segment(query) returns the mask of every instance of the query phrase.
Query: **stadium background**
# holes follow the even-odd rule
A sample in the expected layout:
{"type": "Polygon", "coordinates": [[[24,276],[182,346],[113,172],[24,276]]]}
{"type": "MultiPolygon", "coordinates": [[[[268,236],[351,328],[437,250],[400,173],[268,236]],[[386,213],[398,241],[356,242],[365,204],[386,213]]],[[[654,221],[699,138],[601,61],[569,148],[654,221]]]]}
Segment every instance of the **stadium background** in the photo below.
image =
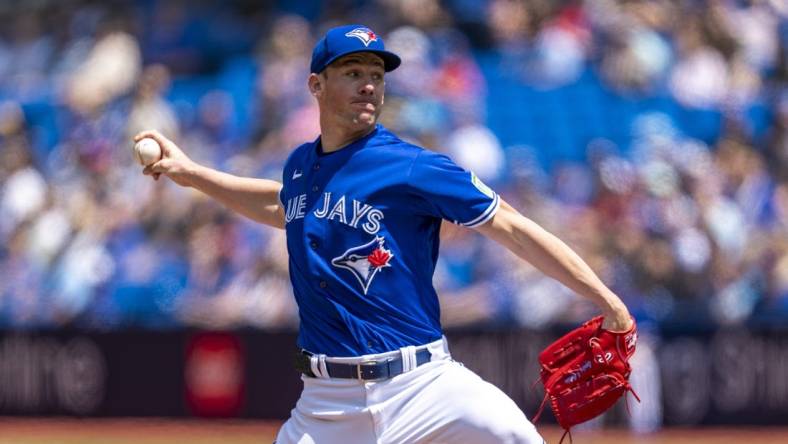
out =
{"type": "MultiPolygon", "coordinates": [[[[283,234],[236,217],[197,193],[143,177],[131,157],[130,136],[142,128],[156,128],[175,139],[196,160],[232,173],[279,179],[289,149],[318,135],[316,107],[304,86],[313,42],[330,26],[351,21],[370,25],[405,62],[387,77],[387,104],[381,121],[403,137],[448,155],[480,176],[513,205],[569,243],[629,305],[642,330],[633,383],[646,402],[621,405],[580,432],[616,428],[648,443],[662,427],[755,427],[774,438],[788,422],[788,8],[783,0],[671,1],[423,0],[159,2],[40,1],[0,4],[0,308],[0,442],[24,442],[43,427],[22,417],[35,416],[59,437],[98,426],[84,418],[117,417],[239,418],[280,421],[297,395],[299,381],[289,368],[297,314],[289,286],[283,234]],[[83,418],[75,424],[47,422],[50,416],[83,418]]],[[[506,391],[530,414],[541,396],[529,390],[535,375],[535,353],[557,334],[593,315],[594,308],[473,232],[446,228],[435,282],[455,355],[506,391]]],[[[623,434],[599,442],[624,442],[623,434]]],[[[213,420],[207,427],[235,427],[213,420]]]]}

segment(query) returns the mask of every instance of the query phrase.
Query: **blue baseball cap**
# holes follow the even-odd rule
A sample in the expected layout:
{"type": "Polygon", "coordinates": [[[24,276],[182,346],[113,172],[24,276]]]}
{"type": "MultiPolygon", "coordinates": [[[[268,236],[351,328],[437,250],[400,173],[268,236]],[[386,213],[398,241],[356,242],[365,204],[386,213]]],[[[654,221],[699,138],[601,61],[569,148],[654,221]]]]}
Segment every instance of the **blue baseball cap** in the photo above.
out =
{"type": "Polygon", "coordinates": [[[313,51],[310,68],[312,73],[320,74],[330,63],[345,55],[360,52],[371,52],[382,58],[384,62],[384,68],[386,72],[396,69],[401,63],[400,57],[393,53],[386,50],[382,39],[369,28],[363,25],[346,25],[330,29],[326,34],[316,45],[313,51]]]}

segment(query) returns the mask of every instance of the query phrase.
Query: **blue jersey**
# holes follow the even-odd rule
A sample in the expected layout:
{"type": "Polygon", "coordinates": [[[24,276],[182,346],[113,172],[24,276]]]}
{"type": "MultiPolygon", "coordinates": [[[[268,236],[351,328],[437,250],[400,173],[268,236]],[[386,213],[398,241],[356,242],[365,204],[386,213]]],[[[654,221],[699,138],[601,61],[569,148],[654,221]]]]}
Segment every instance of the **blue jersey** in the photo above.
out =
{"type": "Polygon", "coordinates": [[[356,356],[387,351],[410,345],[421,345],[442,337],[439,305],[432,279],[438,255],[440,226],[442,218],[469,227],[479,226],[493,217],[499,205],[499,197],[471,173],[459,167],[447,157],[404,142],[379,124],[370,134],[335,152],[322,153],[320,139],[300,146],[291,154],[284,168],[280,199],[285,209],[289,271],[300,316],[299,346],[312,352],[335,356],[356,356]]]}

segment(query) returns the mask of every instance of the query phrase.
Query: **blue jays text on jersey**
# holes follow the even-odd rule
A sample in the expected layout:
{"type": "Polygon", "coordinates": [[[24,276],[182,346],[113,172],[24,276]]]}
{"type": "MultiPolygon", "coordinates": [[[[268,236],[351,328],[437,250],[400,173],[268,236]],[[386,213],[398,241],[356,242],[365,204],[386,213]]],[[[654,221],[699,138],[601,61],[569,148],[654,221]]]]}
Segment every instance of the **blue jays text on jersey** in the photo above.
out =
{"type": "Polygon", "coordinates": [[[481,225],[493,217],[499,206],[499,197],[473,174],[459,167],[447,157],[402,141],[379,124],[370,134],[335,152],[323,154],[319,139],[296,148],[285,165],[280,200],[284,206],[290,274],[300,318],[299,346],[312,352],[335,356],[358,356],[431,342],[442,337],[438,299],[431,282],[438,254],[441,219],[470,227],[481,225]]]}
{"type": "MultiPolygon", "coordinates": [[[[346,199],[347,196],[335,197],[336,201],[332,202],[332,192],[323,193],[322,207],[313,211],[315,217],[338,221],[356,228],[363,218],[365,222],[360,227],[369,234],[375,234],[380,228],[380,221],[383,217],[383,213],[370,205],[362,203],[354,199],[346,199]],[[352,204],[348,201],[352,200],[352,204]]],[[[286,205],[286,211],[285,222],[288,223],[295,219],[299,219],[305,216],[307,194],[302,194],[289,200],[286,205]]]]}

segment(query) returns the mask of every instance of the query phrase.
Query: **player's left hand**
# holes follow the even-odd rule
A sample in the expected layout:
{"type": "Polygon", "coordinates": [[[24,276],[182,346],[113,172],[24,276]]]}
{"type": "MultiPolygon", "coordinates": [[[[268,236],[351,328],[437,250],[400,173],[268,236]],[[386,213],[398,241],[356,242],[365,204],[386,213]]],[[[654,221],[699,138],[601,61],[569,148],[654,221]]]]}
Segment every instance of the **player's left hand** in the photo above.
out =
{"type": "Polygon", "coordinates": [[[602,324],[602,329],[612,332],[624,332],[629,330],[632,326],[634,322],[629,312],[623,305],[620,309],[613,310],[605,313],[602,324]]]}
{"type": "MultiPolygon", "coordinates": [[[[544,406],[548,401],[559,424],[568,431],[572,426],[596,417],[606,411],[623,395],[632,389],[629,383],[631,368],[629,361],[635,351],[637,340],[637,331],[633,319],[629,321],[629,329],[618,332],[606,331],[602,323],[602,317],[598,316],[553,342],[539,354],[540,376],[545,388],[544,406]]],[[[541,413],[541,409],[534,417],[535,422],[541,413]]],[[[611,322],[612,328],[619,327],[615,322],[611,322]]]]}

